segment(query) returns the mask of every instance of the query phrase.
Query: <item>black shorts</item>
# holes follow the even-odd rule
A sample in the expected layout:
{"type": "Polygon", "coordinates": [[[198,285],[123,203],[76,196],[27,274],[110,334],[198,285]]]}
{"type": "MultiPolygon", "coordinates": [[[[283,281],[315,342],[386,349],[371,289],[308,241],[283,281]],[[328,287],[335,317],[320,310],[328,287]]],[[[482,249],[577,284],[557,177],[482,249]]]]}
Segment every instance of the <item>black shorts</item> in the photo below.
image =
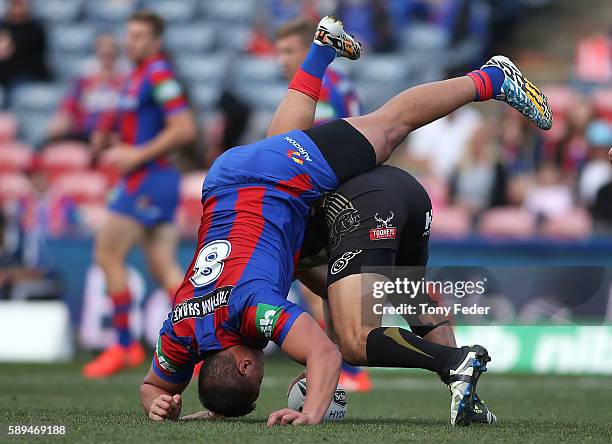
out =
{"type": "Polygon", "coordinates": [[[428,259],[428,245],[432,215],[431,201],[425,189],[412,175],[400,169],[389,166],[381,166],[349,180],[334,191],[325,195],[315,213],[310,217],[304,239],[298,271],[323,263],[328,262],[328,285],[349,275],[361,273],[362,267],[426,266],[428,259]]]}
{"type": "Polygon", "coordinates": [[[339,182],[343,183],[352,178],[373,169],[376,165],[376,158],[374,148],[361,132],[344,120],[340,119],[305,130],[304,133],[314,142],[337,177],[339,182]]]}
{"type": "MultiPolygon", "coordinates": [[[[345,277],[362,273],[364,267],[376,267],[376,273],[385,275],[389,278],[401,277],[417,281],[425,277],[432,215],[431,201],[426,191],[415,178],[403,170],[389,166],[381,166],[345,182],[333,192],[326,194],[309,219],[297,269],[299,272],[324,263],[328,263],[327,286],[345,277]],[[396,267],[411,267],[402,271],[402,276],[396,275],[396,267]]],[[[403,316],[413,332],[422,337],[447,321],[437,324],[425,323],[417,316],[403,316]]],[[[436,304],[427,293],[419,293],[413,303],[436,304]]],[[[393,304],[406,302],[402,297],[397,299],[391,296],[388,301],[393,304]]]]}

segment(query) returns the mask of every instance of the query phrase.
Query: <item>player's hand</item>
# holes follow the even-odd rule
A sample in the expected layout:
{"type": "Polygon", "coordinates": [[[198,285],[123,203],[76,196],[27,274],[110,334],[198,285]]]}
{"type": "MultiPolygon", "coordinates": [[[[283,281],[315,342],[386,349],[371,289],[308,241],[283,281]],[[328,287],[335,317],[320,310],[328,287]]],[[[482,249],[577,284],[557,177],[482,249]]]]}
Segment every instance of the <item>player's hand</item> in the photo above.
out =
{"type": "Polygon", "coordinates": [[[182,416],[180,420],[188,421],[201,420],[215,420],[224,419],[224,416],[215,413],[208,410],[203,410],[188,415],[182,416]]]}
{"type": "Polygon", "coordinates": [[[287,408],[271,413],[269,417],[268,422],[268,426],[272,426],[277,424],[282,425],[296,425],[307,424],[312,425],[320,423],[314,420],[309,414],[300,412],[287,408]]]}
{"type": "Polygon", "coordinates": [[[293,386],[299,381],[304,378],[306,378],[306,372],[305,370],[299,374],[296,378],[292,380],[288,387],[286,396],[287,395],[288,396],[293,386]]]}
{"type": "Polygon", "coordinates": [[[180,414],[182,406],[182,397],[178,393],[172,396],[168,394],[160,394],[153,402],[149,411],[149,418],[155,421],[172,420],[176,420],[180,414]]]}
{"type": "Polygon", "coordinates": [[[119,144],[111,148],[112,153],[109,157],[109,163],[116,168],[123,174],[130,172],[140,166],[143,162],[142,154],[140,150],[133,146],[125,144],[119,144]]]}

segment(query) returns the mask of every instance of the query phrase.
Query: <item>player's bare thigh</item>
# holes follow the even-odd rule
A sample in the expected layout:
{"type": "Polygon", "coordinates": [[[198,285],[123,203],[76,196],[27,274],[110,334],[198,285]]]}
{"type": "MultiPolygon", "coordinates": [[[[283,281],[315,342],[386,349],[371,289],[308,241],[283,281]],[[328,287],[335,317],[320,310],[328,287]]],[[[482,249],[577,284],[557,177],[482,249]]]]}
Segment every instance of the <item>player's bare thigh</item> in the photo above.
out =
{"type": "Polygon", "coordinates": [[[140,223],[126,216],[116,213],[110,212],[107,217],[96,237],[95,244],[95,257],[96,263],[103,269],[106,279],[107,289],[111,294],[115,292],[123,290],[127,284],[127,280],[124,262],[131,249],[139,242],[143,235],[144,229],[140,223]]]}
{"type": "Polygon", "coordinates": [[[179,241],[179,236],[177,231],[173,225],[169,223],[162,223],[146,229],[144,235],[144,249],[151,273],[166,290],[173,292],[183,279],[183,272],[178,264],[176,260],[176,253],[179,241]]]}
{"type": "Polygon", "coordinates": [[[141,223],[127,216],[118,213],[110,212],[107,217],[97,235],[95,241],[95,252],[96,260],[103,268],[109,261],[124,260],[132,247],[142,239],[144,232],[144,228],[141,223]]]}
{"type": "Polygon", "coordinates": [[[345,277],[331,284],[328,288],[328,298],[330,318],[344,359],[351,364],[362,365],[367,365],[366,346],[367,336],[372,329],[381,325],[381,318],[372,308],[372,289],[370,283],[376,280],[385,280],[384,276],[373,274],[354,274],[345,277]]]}

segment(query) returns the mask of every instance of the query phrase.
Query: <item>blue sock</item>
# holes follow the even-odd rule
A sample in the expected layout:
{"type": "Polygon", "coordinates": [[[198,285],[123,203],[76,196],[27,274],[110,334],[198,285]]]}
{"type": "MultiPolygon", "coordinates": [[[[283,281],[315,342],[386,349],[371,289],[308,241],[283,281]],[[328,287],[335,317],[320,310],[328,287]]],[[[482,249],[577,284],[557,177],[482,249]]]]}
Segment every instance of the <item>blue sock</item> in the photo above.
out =
{"type": "Polygon", "coordinates": [[[360,373],[361,369],[358,367],[357,367],[350,365],[343,361],[341,367],[342,371],[352,375],[356,375],[356,374],[360,373]]]}
{"type": "Polygon", "coordinates": [[[466,74],[473,79],[476,90],[474,101],[486,101],[498,96],[501,92],[501,88],[505,79],[504,71],[497,67],[492,66],[490,67],[486,67],[480,70],[476,70],[466,74]]]}
{"type": "Polygon", "coordinates": [[[121,328],[119,329],[118,330],[118,343],[123,347],[128,347],[133,341],[132,335],[129,329],[130,328],[121,328]]]}
{"type": "Polygon", "coordinates": [[[493,98],[501,93],[501,88],[505,79],[505,75],[501,68],[493,66],[490,67],[486,67],[482,69],[489,77],[491,81],[493,92],[493,98]]]}
{"type": "Polygon", "coordinates": [[[131,297],[129,289],[126,289],[110,295],[113,305],[113,309],[112,322],[118,334],[118,341],[119,345],[126,347],[130,345],[133,341],[129,326],[129,313],[131,305],[131,297]]]}
{"type": "Polygon", "coordinates": [[[302,70],[315,77],[322,79],[328,66],[336,58],[336,52],[334,48],[327,46],[322,46],[318,45],[313,42],[305,59],[301,67],[302,70]]]}

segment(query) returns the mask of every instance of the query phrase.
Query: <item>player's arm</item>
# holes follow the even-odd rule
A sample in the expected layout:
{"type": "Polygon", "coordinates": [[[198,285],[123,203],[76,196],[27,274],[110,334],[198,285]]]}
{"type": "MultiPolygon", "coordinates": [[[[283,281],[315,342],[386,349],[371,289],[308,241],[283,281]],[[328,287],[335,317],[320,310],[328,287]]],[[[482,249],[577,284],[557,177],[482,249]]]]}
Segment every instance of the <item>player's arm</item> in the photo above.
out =
{"type": "Polygon", "coordinates": [[[181,149],[186,145],[195,141],[197,134],[197,127],[194,115],[188,104],[183,88],[166,67],[160,67],[150,74],[153,99],[163,112],[165,125],[163,129],[151,140],[137,149],[120,149],[132,147],[119,147],[122,154],[118,156],[117,167],[124,173],[133,170],[141,165],[158,158],[173,151],[181,149]]]}
{"type": "Polygon", "coordinates": [[[182,407],[182,399],[181,394],[189,383],[189,379],[180,383],[173,383],[166,381],[158,376],[151,367],[140,387],[141,404],[146,415],[151,419],[156,421],[169,420],[176,420],[180,415],[182,407]]]}
{"type": "Polygon", "coordinates": [[[165,128],[153,139],[140,149],[134,151],[138,156],[139,164],[143,164],[176,150],[181,148],[195,140],[197,131],[194,115],[190,109],[186,108],[182,110],[167,116],[165,120],[165,128]]]}
{"type": "Polygon", "coordinates": [[[140,390],[141,403],[144,411],[150,419],[159,421],[169,419],[173,420],[178,418],[181,412],[182,403],[181,394],[189,383],[193,374],[195,363],[194,355],[190,349],[178,340],[174,333],[172,325],[168,319],[163,324],[156,346],[150,370],[142,382],[140,390]]]}
{"type": "Polygon", "coordinates": [[[299,423],[318,424],[321,420],[331,401],[339,379],[341,360],[340,352],[313,318],[306,313],[302,313],[293,324],[282,344],[281,349],[295,361],[305,365],[308,376],[308,393],[301,413],[288,409],[283,409],[271,414],[268,421],[268,425],[280,424],[299,423]]]}

